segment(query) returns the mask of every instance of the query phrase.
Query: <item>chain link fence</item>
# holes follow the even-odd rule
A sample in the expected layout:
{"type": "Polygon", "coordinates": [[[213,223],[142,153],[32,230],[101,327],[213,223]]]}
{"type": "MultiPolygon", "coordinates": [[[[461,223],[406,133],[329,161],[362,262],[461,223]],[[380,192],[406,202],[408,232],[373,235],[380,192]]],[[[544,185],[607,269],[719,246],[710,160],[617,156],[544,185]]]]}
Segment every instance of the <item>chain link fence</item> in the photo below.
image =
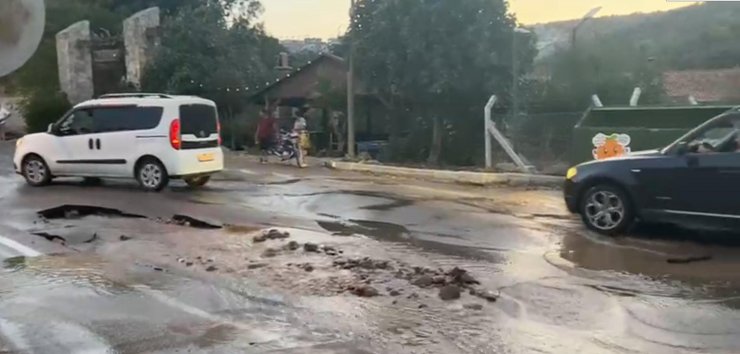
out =
{"type": "MultiPolygon", "coordinates": [[[[583,115],[583,112],[553,112],[551,113],[539,113],[523,115],[508,124],[506,134],[514,146],[515,150],[539,170],[544,173],[553,174],[562,174],[567,169],[574,127],[583,115]]],[[[504,161],[505,156],[495,153],[496,161],[504,161]]]]}

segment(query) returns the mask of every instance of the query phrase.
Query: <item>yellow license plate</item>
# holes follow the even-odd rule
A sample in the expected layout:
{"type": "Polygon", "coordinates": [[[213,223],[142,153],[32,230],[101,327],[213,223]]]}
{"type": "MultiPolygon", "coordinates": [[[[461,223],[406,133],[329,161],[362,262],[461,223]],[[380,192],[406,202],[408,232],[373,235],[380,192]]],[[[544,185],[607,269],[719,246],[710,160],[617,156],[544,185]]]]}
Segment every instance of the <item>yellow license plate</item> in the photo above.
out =
{"type": "Polygon", "coordinates": [[[198,157],[197,156],[199,162],[207,162],[212,161],[216,158],[215,157],[213,153],[202,153],[204,154],[199,154],[198,157]]]}

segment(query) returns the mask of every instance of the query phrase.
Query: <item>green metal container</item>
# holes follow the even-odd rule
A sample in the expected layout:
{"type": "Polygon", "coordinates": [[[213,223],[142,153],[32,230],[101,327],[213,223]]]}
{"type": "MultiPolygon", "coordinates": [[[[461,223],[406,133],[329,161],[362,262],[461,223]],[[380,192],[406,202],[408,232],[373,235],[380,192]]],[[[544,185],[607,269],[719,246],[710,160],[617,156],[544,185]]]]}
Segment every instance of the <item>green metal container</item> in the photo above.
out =
{"type": "Polygon", "coordinates": [[[690,130],[710,119],[729,110],[735,106],[683,106],[679,107],[592,107],[587,110],[579,122],[575,125],[570,154],[570,162],[576,164],[597,158],[601,159],[626,154],[635,151],[647,150],[665,147],[690,130]]]}

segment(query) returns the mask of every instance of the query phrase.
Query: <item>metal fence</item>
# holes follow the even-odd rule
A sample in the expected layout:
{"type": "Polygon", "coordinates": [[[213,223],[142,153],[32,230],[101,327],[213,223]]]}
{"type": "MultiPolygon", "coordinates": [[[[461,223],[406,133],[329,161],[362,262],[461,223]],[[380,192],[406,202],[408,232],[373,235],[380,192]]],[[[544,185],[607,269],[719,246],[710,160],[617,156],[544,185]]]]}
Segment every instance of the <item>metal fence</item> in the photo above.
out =
{"type": "MultiPolygon", "coordinates": [[[[506,135],[511,141],[517,153],[525,158],[540,171],[548,173],[561,173],[563,168],[567,168],[568,155],[570,151],[574,126],[582,116],[584,112],[553,112],[522,115],[507,124],[506,135]]],[[[501,154],[496,154],[497,160],[501,161],[501,154]]],[[[494,147],[494,151],[501,150],[494,147]]]]}

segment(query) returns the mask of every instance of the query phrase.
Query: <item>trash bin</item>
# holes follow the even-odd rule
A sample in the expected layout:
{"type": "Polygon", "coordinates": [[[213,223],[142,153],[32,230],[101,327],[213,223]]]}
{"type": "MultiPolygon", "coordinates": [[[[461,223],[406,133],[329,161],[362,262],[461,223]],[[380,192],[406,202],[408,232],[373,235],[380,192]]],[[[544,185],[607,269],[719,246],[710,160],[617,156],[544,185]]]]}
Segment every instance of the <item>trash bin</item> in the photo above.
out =
{"type": "Polygon", "coordinates": [[[691,106],[669,107],[593,107],[588,109],[574,128],[570,152],[570,163],[576,164],[596,159],[603,159],[626,155],[634,151],[648,150],[665,147],[690,130],[710,119],[729,110],[735,106],[691,106]]]}

